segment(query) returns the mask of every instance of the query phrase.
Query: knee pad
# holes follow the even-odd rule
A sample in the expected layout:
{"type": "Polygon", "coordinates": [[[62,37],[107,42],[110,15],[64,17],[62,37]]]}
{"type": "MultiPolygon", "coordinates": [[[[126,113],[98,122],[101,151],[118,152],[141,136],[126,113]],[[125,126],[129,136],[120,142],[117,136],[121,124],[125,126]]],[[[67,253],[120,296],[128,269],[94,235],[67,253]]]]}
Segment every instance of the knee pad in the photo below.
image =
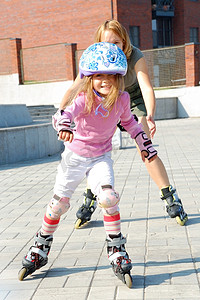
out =
{"type": "Polygon", "coordinates": [[[98,196],[97,201],[98,199],[98,204],[102,209],[103,207],[103,211],[108,214],[111,215],[118,211],[119,210],[118,206],[119,200],[120,202],[119,194],[112,189],[110,188],[106,188],[108,189],[102,189],[98,196]]]}
{"type": "Polygon", "coordinates": [[[54,195],[52,199],[50,201],[47,208],[47,213],[51,218],[55,219],[59,219],[61,215],[62,215],[67,212],[70,206],[70,199],[66,197],[61,197],[61,198],[56,195],[54,195]]]}

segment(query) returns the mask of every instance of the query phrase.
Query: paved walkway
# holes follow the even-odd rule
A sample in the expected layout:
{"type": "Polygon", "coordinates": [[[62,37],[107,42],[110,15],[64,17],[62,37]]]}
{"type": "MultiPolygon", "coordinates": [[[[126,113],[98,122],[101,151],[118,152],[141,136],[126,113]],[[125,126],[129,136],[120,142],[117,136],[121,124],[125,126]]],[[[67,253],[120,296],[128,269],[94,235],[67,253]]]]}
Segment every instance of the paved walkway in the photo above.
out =
{"type": "Polygon", "coordinates": [[[48,299],[71,300],[124,300],[128,299],[147,300],[151,299],[174,300],[187,300],[200,299],[200,151],[200,118],[182,119],[157,121],[157,132],[154,143],[166,167],[171,183],[175,185],[189,215],[187,226],[181,227],[175,221],[167,216],[156,185],[150,178],[143,163],[142,163],[133,143],[124,135],[123,142],[126,149],[113,151],[114,166],[116,179],[116,188],[121,196],[122,233],[127,236],[127,249],[132,259],[133,267],[132,272],[133,286],[130,290],[118,280],[114,275],[107,259],[105,243],[105,236],[100,208],[95,211],[93,219],[85,228],[74,230],[75,213],[82,200],[82,193],[85,187],[85,181],[81,183],[73,196],[70,210],[62,219],[60,226],[54,236],[54,241],[47,265],[21,282],[17,279],[17,272],[21,267],[21,260],[31,245],[33,236],[40,226],[46,205],[51,197],[56,171],[60,155],[43,159],[3,166],[0,167],[0,223],[0,299],[13,300],[44,300],[48,299]]]}

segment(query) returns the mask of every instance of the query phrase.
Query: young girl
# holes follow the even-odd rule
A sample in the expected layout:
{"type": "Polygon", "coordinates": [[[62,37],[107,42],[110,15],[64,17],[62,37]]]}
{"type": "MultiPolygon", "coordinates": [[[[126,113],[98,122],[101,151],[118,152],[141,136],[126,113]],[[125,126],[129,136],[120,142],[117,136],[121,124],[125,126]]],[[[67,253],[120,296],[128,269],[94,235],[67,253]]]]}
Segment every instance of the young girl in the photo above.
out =
{"type": "MultiPolygon", "coordinates": [[[[114,20],[106,21],[97,29],[95,36],[95,42],[108,42],[116,44],[121,49],[122,49],[126,56],[128,61],[128,69],[124,78],[125,86],[125,90],[129,93],[130,97],[131,111],[138,117],[139,121],[143,126],[145,132],[150,139],[155,134],[156,128],[154,120],[155,108],[155,97],[148,73],[147,66],[142,52],[137,48],[131,45],[127,31],[118,21],[114,20]]],[[[157,156],[155,160],[150,164],[145,161],[146,167],[150,175],[160,190],[161,199],[165,201],[167,212],[171,218],[176,218],[176,220],[180,225],[184,225],[188,218],[183,208],[181,201],[178,196],[175,189],[170,184],[166,170],[160,158],[157,156]]],[[[87,189],[83,205],[80,208],[77,213],[78,220],[77,227],[90,219],[95,207],[95,198],[90,189],[87,189]]],[[[66,106],[80,82],[81,81],[78,75],[72,87],[72,88],[67,91],[61,103],[60,107],[62,108],[66,106]]]]}
{"type": "Polygon", "coordinates": [[[111,154],[112,145],[111,140],[120,118],[122,126],[130,133],[132,138],[134,138],[140,149],[143,162],[148,159],[148,163],[152,163],[157,156],[157,152],[154,148],[134,116],[131,114],[129,93],[123,91],[123,77],[126,73],[127,67],[127,60],[122,50],[115,45],[110,43],[97,43],[85,50],[80,60],[79,68],[80,72],[80,78],[83,78],[82,83],[73,102],[63,111],[59,111],[53,119],[53,126],[57,130],[59,138],[65,141],[65,147],[59,167],[54,188],[54,195],[47,207],[40,232],[36,234],[34,244],[22,261],[23,267],[19,273],[19,279],[21,280],[47,263],[47,258],[53,239],[53,235],[59,223],[60,217],[70,208],[70,199],[76,188],[86,175],[91,188],[92,192],[97,198],[98,204],[102,208],[104,221],[104,226],[107,237],[107,247],[108,257],[115,273],[120,279],[130,287],[131,283],[130,271],[132,267],[131,262],[125,248],[126,239],[121,235],[120,216],[118,204],[120,199],[118,194],[114,188],[114,178],[111,154]],[[75,131],[70,127],[73,120],[75,123],[75,131]]]}

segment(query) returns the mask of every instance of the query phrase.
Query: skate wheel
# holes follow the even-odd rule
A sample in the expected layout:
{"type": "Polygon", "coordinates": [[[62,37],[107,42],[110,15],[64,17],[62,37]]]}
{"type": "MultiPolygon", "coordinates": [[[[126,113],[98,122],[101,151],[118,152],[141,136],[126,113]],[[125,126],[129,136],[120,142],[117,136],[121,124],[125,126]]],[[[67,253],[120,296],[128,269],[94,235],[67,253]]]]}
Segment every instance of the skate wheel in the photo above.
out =
{"type": "Polygon", "coordinates": [[[82,221],[81,219],[77,219],[76,223],[75,224],[75,229],[79,229],[82,221]]]}
{"type": "Polygon", "coordinates": [[[26,274],[27,270],[24,266],[19,272],[18,274],[18,278],[20,281],[24,281],[23,280],[25,276],[25,272],[26,274]]]}
{"type": "Polygon", "coordinates": [[[126,273],[124,276],[125,283],[127,287],[131,288],[132,286],[132,278],[130,274],[126,273]]]}
{"type": "Polygon", "coordinates": [[[178,215],[176,218],[176,221],[179,225],[184,226],[188,219],[188,217],[185,217],[182,221],[181,219],[178,215]]]}

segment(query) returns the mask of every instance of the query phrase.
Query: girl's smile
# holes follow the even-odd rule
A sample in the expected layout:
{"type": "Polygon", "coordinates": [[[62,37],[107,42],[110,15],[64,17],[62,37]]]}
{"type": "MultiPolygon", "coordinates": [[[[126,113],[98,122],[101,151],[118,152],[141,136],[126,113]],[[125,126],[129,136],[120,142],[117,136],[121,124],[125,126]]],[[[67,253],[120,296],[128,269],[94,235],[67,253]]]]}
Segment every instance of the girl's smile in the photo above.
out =
{"type": "Polygon", "coordinates": [[[115,82],[115,75],[105,74],[94,74],[92,78],[93,84],[93,88],[102,96],[107,96],[109,93],[111,89],[115,82]]]}

